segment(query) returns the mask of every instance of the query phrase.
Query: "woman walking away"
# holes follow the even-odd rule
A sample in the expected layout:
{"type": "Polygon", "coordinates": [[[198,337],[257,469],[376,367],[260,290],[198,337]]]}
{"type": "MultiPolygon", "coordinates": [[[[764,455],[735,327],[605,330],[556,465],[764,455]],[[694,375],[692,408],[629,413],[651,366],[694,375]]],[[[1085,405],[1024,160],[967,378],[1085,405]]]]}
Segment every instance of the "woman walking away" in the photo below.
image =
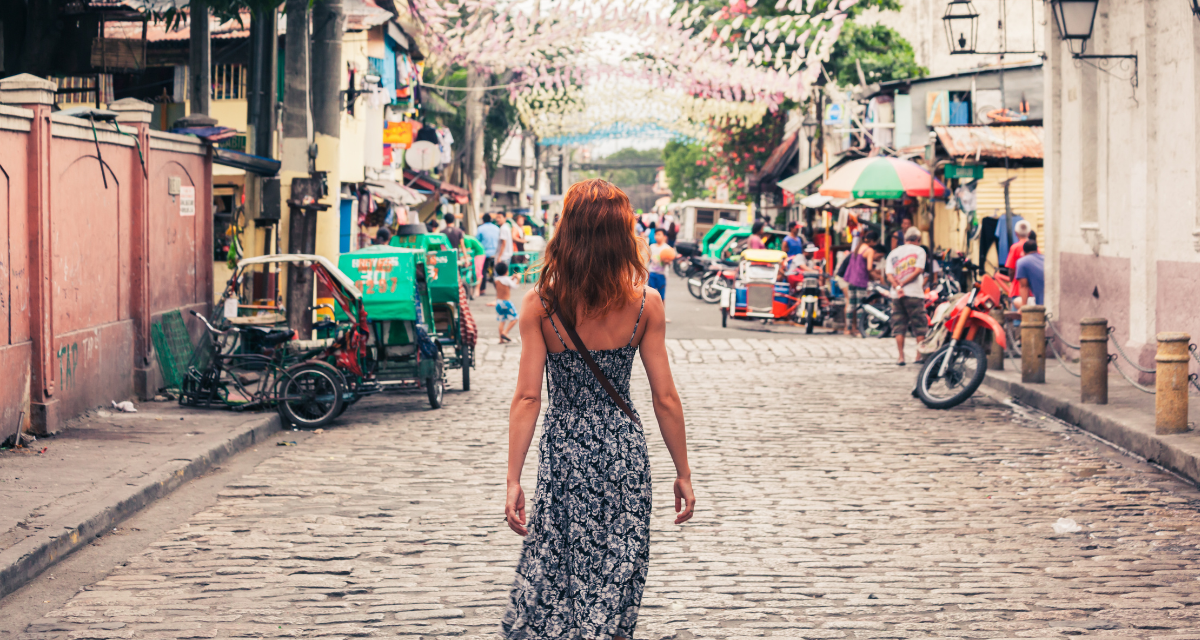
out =
{"type": "Polygon", "coordinates": [[[525,538],[502,629],[508,640],[627,640],[633,637],[648,566],[651,488],[645,437],[640,418],[630,400],[630,371],[639,349],[649,380],[658,425],[678,473],[674,485],[676,525],[691,519],[694,507],[681,402],[672,379],[665,344],[665,312],[658,293],[647,288],[646,247],[636,236],[634,215],[626,195],[610,183],[597,179],[574,184],[566,194],[561,221],[545,251],[539,283],[524,297],[522,307],[542,312],[521,314],[522,350],[517,385],[510,413],[509,454],[505,519],[512,530],[525,538]],[[543,422],[534,505],[527,519],[521,474],[540,410],[543,374],[547,377],[549,403],[543,422]]]}

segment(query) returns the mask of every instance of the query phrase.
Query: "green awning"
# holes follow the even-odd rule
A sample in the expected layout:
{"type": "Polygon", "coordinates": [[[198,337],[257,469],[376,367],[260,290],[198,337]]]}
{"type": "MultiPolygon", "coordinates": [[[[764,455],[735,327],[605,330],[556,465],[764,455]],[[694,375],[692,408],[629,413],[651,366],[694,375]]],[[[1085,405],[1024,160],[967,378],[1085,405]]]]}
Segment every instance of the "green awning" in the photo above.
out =
{"type": "MultiPolygon", "coordinates": [[[[794,194],[801,194],[805,188],[824,175],[825,165],[820,163],[806,169],[797,174],[788,177],[778,182],[777,186],[782,189],[794,194]]],[[[829,166],[830,171],[840,164],[844,156],[842,154],[832,157],[829,166]]]]}

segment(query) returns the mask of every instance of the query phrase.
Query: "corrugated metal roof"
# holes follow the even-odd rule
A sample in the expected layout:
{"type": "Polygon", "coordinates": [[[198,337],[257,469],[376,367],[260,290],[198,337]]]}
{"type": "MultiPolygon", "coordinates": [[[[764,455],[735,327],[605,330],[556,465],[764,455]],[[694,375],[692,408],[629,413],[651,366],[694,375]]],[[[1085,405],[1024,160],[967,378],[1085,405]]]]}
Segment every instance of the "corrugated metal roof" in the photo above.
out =
{"type": "Polygon", "coordinates": [[[1043,159],[1043,126],[1011,126],[995,127],[972,125],[964,126],[933,126],[941,143],[949,155],[957,157],[978,155],[984,157],[1018,159],[1043,159]]]}

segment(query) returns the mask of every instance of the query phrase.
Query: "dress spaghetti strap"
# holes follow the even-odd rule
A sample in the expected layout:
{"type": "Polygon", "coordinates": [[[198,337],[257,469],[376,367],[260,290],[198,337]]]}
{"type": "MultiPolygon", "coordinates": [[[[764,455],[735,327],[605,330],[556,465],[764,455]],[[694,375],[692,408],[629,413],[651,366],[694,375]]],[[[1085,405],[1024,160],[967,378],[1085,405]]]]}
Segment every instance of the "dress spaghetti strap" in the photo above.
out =
{"type": "Polygon", "coordinates": [[[565,349],[569,350],[558,329],[553,319],[553,315],[549,310],[544,299],[539,296],[542,305],[548,314],[548,318],[556,335],[565,349]]]}
{"type": "Polygon", "coordinates": [[[632,346],[632,343],[636,336],[640,323],[640,319],[643,315],[646,296],[646,288],[643,286],[643,295],[638,317],[630,339],[626,346],[632,346]]]}

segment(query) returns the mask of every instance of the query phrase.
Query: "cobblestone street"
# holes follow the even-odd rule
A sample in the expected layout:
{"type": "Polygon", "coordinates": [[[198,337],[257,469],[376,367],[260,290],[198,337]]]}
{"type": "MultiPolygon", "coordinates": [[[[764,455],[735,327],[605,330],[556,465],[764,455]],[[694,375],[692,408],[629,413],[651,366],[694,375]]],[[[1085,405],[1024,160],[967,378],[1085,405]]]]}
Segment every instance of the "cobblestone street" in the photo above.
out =
{"type": "MultiPolygon", "coordinates": [[[[1170,475],[1121,454],[1075,430],[980,393],[955,411],[931,412],[909,396],[915,367],[897,368],[892,342],[825,335],[797,338],[668,341],[687,417],[698,510],[692,523],[672,525],[671,462],[657,433],[649,437],[656,486],[652,564],[636,638],[758,638],[1057,637],[1061,636],[1200,639],[1200,492],[1170,475]],[[1079,522],[1082,532],[1056,534],[1051,525],[1064,516],[1079,522]]],[[[503,523],[507,415],[520,347],[482,346],[472,392],[448,391],[444,410],[430,411],[422,394],[371,398],[332,427],[268,459],[224,490],[216,503],[29,628],[23,637],[40,638],[422,637],[495,638],[521,542],[503,523]]],[[[634,402],[655,429],[641,364],[635,365],[634,402]]],[[[528,464],[524,487],[532,494],[536,464],[528,464]]]]}

